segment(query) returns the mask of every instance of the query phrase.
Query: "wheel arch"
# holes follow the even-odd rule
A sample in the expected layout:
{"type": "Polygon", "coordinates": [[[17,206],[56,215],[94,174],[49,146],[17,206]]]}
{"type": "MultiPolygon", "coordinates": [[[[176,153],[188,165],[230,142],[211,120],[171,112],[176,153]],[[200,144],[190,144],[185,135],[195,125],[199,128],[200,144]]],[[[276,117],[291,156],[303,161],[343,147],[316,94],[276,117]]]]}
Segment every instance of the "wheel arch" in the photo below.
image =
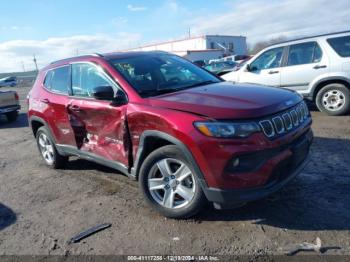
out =
{"type": "MultiPolygon", "coordinates": [[[[31,127],[34,137],[36,137],[36,134],[39,128],[43,126],[48,130],[50,137],[54,142],[56,145],[57,143],[57,142],[55,138],[52,133],[52,131],[50,127],[44,119],[40,117],[36,116],[30,116],[29,119],[29,123],[31,127]]],[[[60,154],[64,154],[62,151],[57,148],[56,148],[60,154]]]]}
{"type": "Polygon", "coordinates": [[[329,84],[335,83],[339,84],[343,84],[345,86],[350,90],[350,80],[344,77],[331,77],[333,78],[329,78],[323,79],[317,82],[314,86],[312,90],[312,100],[315,101],[317,94],[323,87],[329,84]]]}
{"type": "Polygon", "coordinates": [[[178,139],[166,133],[159,131],[144,131],[141,135],[139,144],[133,168],[131,170],[132,174],[137,180],[139,176],[139,172],[143,162],[150,153],[156,149],[166,145],[174,145],[178,146],[183,153],[185,157],[191,164],[199,178],[201,186],[207,186],[202,172],[196,162],[192,154],[185,144],[178,139]]]}
{"type": "Polygon", "coordinates": [[[29,119],[29,121],[34,137],[36,137],[36,134],[39,128],[43,126],[47,127],[47,125],[45,121],[41,118],[36,116],[31,116],[29,119]]]}

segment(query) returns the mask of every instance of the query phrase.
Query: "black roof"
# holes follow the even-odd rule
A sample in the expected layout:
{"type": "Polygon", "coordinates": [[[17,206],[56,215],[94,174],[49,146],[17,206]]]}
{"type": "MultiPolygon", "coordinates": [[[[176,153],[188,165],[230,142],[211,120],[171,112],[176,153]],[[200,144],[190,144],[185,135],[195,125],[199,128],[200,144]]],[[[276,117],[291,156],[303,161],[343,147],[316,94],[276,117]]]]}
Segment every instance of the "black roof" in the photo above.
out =
{"type": "Polygon", "coordinates": [[[147,55],[162,54],[166,54],[169,52],[161,51],[128,51],[124,52],[120,52],[106,53],[102,55],[105,59],[110,60],[121,58],[133,57],[143,55],[147,55]]]}
{"type": "Polygon", "coordinates": [[[134,56],[147,55],[153,54],[168,53],[164,51],[128,51],[126,52],[115,52],[102,54],[96,53],[83,55],[66,58],[54,61],[50,63],[51,65],[54,64],[64,62],[68,62],[73,59],[80,58],[84,58],[99,57],[104,58],[108,60],[112,60],[113,59],[130,57],[134,56]]]}

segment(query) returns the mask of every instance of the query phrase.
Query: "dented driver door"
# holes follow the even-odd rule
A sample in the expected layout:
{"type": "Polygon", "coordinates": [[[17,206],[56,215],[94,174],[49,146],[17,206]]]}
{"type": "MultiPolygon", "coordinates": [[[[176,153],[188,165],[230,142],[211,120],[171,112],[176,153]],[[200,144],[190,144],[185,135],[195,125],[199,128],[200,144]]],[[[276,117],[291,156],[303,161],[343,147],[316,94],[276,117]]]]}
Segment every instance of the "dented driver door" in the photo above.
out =
{"type": "Polygon", "coordinates": [[[112,86],[117,93],[118,88],[114,82],[96,65],[89,63],[77,63],[72,65],[72,96],[67,106],[70,122],[75,135],[76,145],[79,150],[90,155],[92,157],[101,157],[104,159],[118,162],[124,166],[128,166],[128,157],[129,139],[126,120],[126,105],[116,106],[111,104],[111,101],[97,100],[91,96],[93,88],[99,86],[112,86]]]}

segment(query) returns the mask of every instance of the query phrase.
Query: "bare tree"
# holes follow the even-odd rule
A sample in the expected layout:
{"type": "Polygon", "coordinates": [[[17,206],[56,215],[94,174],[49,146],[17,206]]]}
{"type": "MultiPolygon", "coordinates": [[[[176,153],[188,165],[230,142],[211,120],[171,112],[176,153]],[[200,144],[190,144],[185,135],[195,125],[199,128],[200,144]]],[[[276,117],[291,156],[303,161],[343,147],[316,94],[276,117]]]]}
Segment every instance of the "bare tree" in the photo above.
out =
{"type": "Polygon", "coordinates": [[[285,41],[289,40],[288,39],[288,38],[284,36],[281,36],[274,38],[264,41],[260,41],[255,43],[249,50],[249,54],[253,55],[257,53],[266,47],[273,44],[285,41]]]}

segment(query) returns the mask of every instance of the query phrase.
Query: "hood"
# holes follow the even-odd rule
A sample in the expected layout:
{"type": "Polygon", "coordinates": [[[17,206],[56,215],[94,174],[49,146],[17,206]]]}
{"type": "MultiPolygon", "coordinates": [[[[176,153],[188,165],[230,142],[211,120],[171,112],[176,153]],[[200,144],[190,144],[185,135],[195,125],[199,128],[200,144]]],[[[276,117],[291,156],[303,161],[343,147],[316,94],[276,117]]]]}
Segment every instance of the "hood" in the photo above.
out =
{"type": "Polygon", "coordinates": [[[150,104],[153,106],[188,112],[216,119],[241,119],[256,118],[276,113],[286,109],[294,105],[302,100],[300,96],[294,92],[286,89],[247,84],[234,84],[230,82],[220,82],[176,92],[160,96],[149,98],[150,104]]]}
{"type": "Polygon", "coordinates": [[[220,76],[220,77],[226,81],[229,81],[238,82],[239,78],[238,79],[239,72],[238,74],[239,70],[235,70],[237,71],[232,71],[224,74],[220,76]]]}

